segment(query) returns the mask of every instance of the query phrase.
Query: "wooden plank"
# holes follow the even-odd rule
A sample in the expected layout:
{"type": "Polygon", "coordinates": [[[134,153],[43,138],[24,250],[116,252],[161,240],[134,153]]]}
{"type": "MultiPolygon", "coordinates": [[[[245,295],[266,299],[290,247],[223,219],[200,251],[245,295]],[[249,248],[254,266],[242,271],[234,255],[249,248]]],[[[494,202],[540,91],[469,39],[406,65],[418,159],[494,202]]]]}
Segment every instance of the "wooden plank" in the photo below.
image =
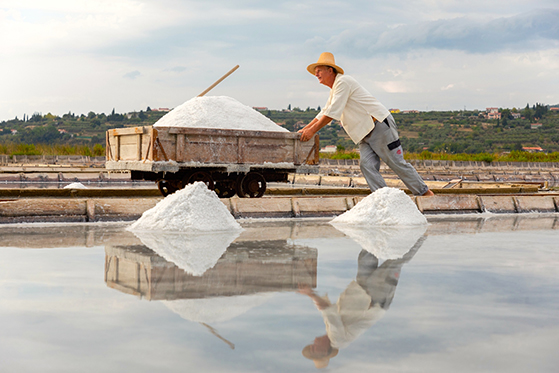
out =
{"type": "Polygon", "coordinates": [[[540,212],[555,212],[556,209],[553,197],[549,196],[516,196],[518,212],[533,212],[531,211],[540,212]]]}
{"type": "Polygon", "coordinates": [[[516,207],[513,198],[510,196],[479,196],[480,199],[484,208],[486,212],[501,213],[516,213],[516,207]]]}
{"type": "Polygon", "coordinates": [[[166,132],[170,134],[184,134],[189,135],[212,136],[240,137],[265,138],[298,139],[301,135],[297,133],[287,132],[265,131],[244,130],[222,129],[197,128],[193,127],[158,127],[159,132],[166,132]]]}
{"type": "Polygon", "coordinates": [[[176,159],[179,160],[185,159],[185,155],[187,147],[185,136],[184,134],[177,134],[176,143],[176,149],[175,154],[176,152],[176,159]]]}
{"type": "Polygon", "coordinates": [[[429,197],[417,197],[416,200],[419,210],[425,213],[452,212],[462,212],[466,211],[473,212],[480,212],[480,209],[477,196],[473,195],[436,195],[429,197]]]}
{"type": "Polygon", "coordinates": [[[121,136],[128,135],[143,134],[149,131],[150,125],[145,127],[121,128],[108,130],[112,136],[121,136]]]}

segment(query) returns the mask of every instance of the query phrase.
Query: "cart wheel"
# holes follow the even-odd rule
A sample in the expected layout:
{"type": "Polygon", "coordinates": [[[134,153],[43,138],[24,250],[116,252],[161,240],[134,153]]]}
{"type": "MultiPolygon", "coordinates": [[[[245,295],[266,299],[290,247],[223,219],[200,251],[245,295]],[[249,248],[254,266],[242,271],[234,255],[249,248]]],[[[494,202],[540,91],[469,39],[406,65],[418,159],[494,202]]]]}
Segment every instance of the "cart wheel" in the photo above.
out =
{"type": "Polygon", "coordinates": [[[171,182],[167,180],[159,180],[157,183],[160,193],[165,197],[175,192],[180,189],[176,185],[176,184],[171,182]]]}
{"type": "Polygon", "coordinates": [[[195,172],[191,175],[190,176],[185,184],[190,184],[195,182],[198,181],[205,183],[208,189],[213,190],[214,188],[214,182],[211,176],[208,172],[202,171],[199,171],[195,172]]]}
{"type": "Polygon", "coordinates": [[[216,183],[214,191],[215,191],[219,198],[229,198],[233,197],[236,193],[236,191],[232,184],[235,182],[229,181],[221,181],[216,183]]]}
{"type": "Polygon", "coordinates": [[[237,194],[242,198],[250,197],[251,198],[258,198],[263,196],[266,189],[266,181],[263,175],[259,173],[255,172],[250,172],[240,181],[238,191],[237,189],[237,194]]]}

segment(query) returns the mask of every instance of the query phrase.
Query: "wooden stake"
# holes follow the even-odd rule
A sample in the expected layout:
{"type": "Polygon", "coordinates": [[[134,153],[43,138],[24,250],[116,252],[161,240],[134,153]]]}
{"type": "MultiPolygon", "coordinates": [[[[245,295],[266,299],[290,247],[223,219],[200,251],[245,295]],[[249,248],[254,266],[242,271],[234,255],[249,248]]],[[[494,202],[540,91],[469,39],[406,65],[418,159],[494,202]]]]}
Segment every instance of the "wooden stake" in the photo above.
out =
{"type": "Polygon", "coordinates": [[[236,66],[214,83],[200,94],[196,97],[201,97],[203,96],[216,86],[222,81],[230,75],[236,70],[239,68],[239,65],[236,65],[236,66]]]}

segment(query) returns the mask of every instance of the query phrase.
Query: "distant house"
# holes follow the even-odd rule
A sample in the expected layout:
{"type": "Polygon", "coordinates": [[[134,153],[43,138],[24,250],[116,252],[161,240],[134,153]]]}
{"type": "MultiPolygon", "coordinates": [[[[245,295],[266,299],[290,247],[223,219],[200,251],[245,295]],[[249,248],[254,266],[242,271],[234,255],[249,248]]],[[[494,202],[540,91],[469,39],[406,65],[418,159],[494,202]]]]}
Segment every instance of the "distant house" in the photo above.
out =
{"type": "Polygon", "coordinates": [[[417,110],[404,110],[406,111],[402,111],[401,113],[406,114],[413,114],[415,113],[416,114],[420,112],[417,110]]]}
{"type": "Polygon", "coordinates": [[[68,133],[68,131],[64,129],[58,129],[58,131],[61,135],[62,134],[68,133]]]}
{"type": "Polygon", "coordinates": [[[266,107],[253,107],[254,110],[261,111],[265,111],[269,109],[266,107]]]}
{"type": "Polygon", "coordinates": [[[532,123],[531,125],[531,129],[538,129],[542,128],[542,123],[532,123]]]}
{"type": "Polygon", "coordinates": [[[389,109],[390,113],[400,113],[400,110],[398,109],[389,109]]]}
{"type": "Polygon", "coordinates": [[[166,108],[157,108],[155,109],[151,109],[151,111],[160,112],[168,112],[172,109],[166,108]]]}
{"type": "Polygon", "coordinates": [[[552,111],[559,111],[559,107],[550,107],[549,110],[552,111]]]}
{"type": "Polygon", "coordinates": [[[486,108],[486,118],[489,119],[501,119],[501,113],[500,113],[498,108],[490,107],[492,108],[486,108]]]}
{"type": "Polygon", "coordinates": [[[320,149],[320,152],[325,153],[335,153],[337,149],[336,145],[328,145],[320,149]]]}
{"type": "Polygon", "coordinates": [[[11,129],[11,134],[14,135],[18,132],[17,130],[13,129],[11,129]]]}
{"type": "Polygon", "coordinates": [[[511,115],[514,119],[518,119],[521,118],[521,114],[519,113],[511,113],[511,115]]]}
{"type": "Polygon", "coordinates": [[[540,147],[522,147],[523,152],[524,151],[533,153],[538,152],[544,152],[544,150],[540,147]]]}

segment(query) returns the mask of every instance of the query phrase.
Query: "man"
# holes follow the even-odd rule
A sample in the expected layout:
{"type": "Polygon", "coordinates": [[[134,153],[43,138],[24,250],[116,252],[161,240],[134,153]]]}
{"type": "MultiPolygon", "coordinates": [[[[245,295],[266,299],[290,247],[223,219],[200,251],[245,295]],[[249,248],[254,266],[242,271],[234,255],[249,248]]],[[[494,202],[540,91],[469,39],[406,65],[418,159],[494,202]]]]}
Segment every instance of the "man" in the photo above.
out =
{"type": "Polygon", "coordinates": [[[404,160],[403,153],[394,119],[388,110],[382,104],[351,77],[344,74],[344,70],[335,64],[334,56],[330,53],[326,52],[321,54],[317,62],[308,66],[307,70],[318,78],[319,83],[327,86],[331,89],[329,98],[325,106],[317,116],[309,124],[299,131],[301,135],[301,141],[307,141],[322,128],[334,119],[339,120],[350,137],[359,147],[361,159],[360,168],[372,192],[387,185],[380,173],[380,160],[384,161],[399,177],[414,195],[432,196],[433,194],[413,167],[404,160]]]}

